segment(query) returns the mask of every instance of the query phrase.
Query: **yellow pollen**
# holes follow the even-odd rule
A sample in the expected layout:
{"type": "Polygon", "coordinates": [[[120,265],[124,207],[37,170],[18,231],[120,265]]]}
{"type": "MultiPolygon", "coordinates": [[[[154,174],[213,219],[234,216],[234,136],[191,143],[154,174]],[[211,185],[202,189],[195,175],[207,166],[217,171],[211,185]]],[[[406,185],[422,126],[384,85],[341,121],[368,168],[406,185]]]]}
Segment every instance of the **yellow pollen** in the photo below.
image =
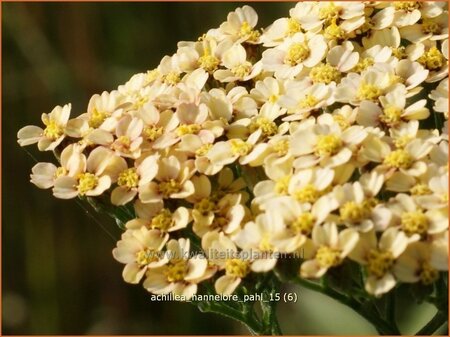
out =
{"type": "Polygon", "coordinates": [[[152,69],[154,70],[149,70],[146,75],[147,76],[146,80],[148,85],[149,84],[152,83],[160,77],[160,74],[158,70],[156,69],[152,69]]]}
{"type": "Polygon", "coordinates": [[[55,120],[49,119],[46,124],[47,126],[44,131],[44,136],[52,140],[55,140],[62,136],[64,133],[64,128],[54,121],[55,120]]]}
{"type": "Polygon", "coordinates": [[[231,139],[230,141],[231,151],[233,155],[237,155],[242,156],[247,155],[251,150],[253,146],[250,144],[241,140],[242,139],[231,139]]]}
{"type": "Polygon", "coordinates": [[[117,182],[119,186],[125,186],[130,189],[138,186],[139,178],[136,168],[129,168],[120,173],[117,182]]]}
{"type": "Polygon", "coordinates": [[[423,19],[422,26],[421,25],[422,31],[423,33],[428,34],[435,34],[437,35],[441,33],[442,29],[440,25],[436,22],[431,20],[432,19],[423,19]]]}
{"type": "Polygon", "coordinates": [[[67,175],[68,171],[63,167],[58,167],[55,172],[54,177],[55,178],[59,178],[59,177],[67,175]]]}
{"type": "Polygon", "coordinates": [[[94,108],[89,116],[88,125],[93,128],[98,128],[105,120],[111,114],[107,114],[109,113],[99,111],[95,108],[94,108]]]}
{"type": "Polygon", "coordinates": [[[353,69],[354,72],[360,73],[367,69],[368,67],[373,66],[374,63],[373,58],[369,57],[365,57],[357,63],[355,67],[353,69]]]}
{"type": "Polygon", "coordinates": [[[202,128],[200,125],[196,124],[181,124],[176,130],[176,132],[178,136],[181,136],[189,134],[195,134],[199,132],[202,128]]]}
{"type": "Polygon", "coordinates": [[[429,262],[425,261],[422,264],[421,268],[420,275],[421,282],[425,285],[429,285],[433,283],[439,278],[439,274],[438,270],[437,270],[431,266],[429,262]]]}
{"type": "Polygon", "coordinates": [[[204,144],[195,151],[195,154],[198,156],[203,156],[207,154],[212,147],[213,146],[212,143],[208,143],[204,144]]]}
{"type": "Polygon", "coordinates": [[[288,194],[288,188],[291,176],[289,175],[287,175],[277,181],[275,185],[274,189],[277,194],[284,195],[288,194]]]}
{"type": "Polygon", "coordinates": [[[334,114],[333,116],[333,120],[340,126],[341,130],[345,130],[346,129],[350,126],[350,122],[347,120],[345,116],[338,114],[334,114]]]}
{"type": "Polygon", "coordinates": [[[250,265],[248,261],[246,261],[239,259],[227,259],[225,263],[225,267],[226,275],[232,276],[235,277],[242,278],[249,274],[250,272],[250,265]]]}
{"type": "Polygon", "coordinates": [[[369,100],[373,101],[377,100],[380,95],[381,97],[382,91],[382,90],[375,85],[362,82],[359,87],[358,89],[357,96],[362,100],[369,100]]]}
{"type": "Polygon", "coordinates": [[[273,94],[269,97],[268,101],[273,104],[277,102],[279,98],[279,96],[274,94],[273,94]]]}
{"type": "Polygon", "coordinates": [[[231,70],[234,75],[240,79],[242,79],[250,74],[252,69],[252,65],[250,62],[246,62],[237,66],[232,69],[231,70]]]}
{"type": "Polygon", "coordinates": [[[423,65],[426,68],[430,70],[435,70],[439,69],[444,66],[446,60],[443,54],[435,47],[431,47],[428,51],[424,52],[424,53],[417,61],[423,65]]]}
{"type": "Polygon", "coordinates": [[[321,268],[328,268],[333,267],[339,265],[342,261],[340,254],[341,253],[339,249],[333,248],[326,246],[321,246],[317,251],[316,256],[315,258],[321,268]]]}
{"type": "Polygon", "coordinates": [[[219,228],[221,229],[227,226],[229,222],[229,220],[225,217],[215,215],[213,222],[210,227],[212,228],[210,229],[215,229],[219,228]]]}
{"type": "Polygon", "coordinates": [[[142,94],[136,94],[134,98],[133,105],[134,109],[139,109],[146,103],[147,103],[149,98],[145,96],[140,95],[142,94]]]}
{"type": "Polygon", "coordinates": [[[331,24],[325,29],[324,34],[327,39],[334,40],[342,40],[346,38],[346,33],[343,28],[336,24],[335,20],[333,20],[331,24]]]}
{"type": "Polygon", "coordinates": [[[277,141],[273,146],[273,150],[280,156],[283,156],[287,154],[289,150],[289,141],[285,139],[277,141]]]}
{"type": "Polygon", "coordinates": [[[250,41],[255,42],[257,41],[260,35],[260,34],[257,30],[253,30],[249,23],[246,21],[244,21],[241,25],[240,32],[239,30],[239,35],[241,38],[245,38],[250,41]]]}
{"type": "Polygon", "coordinates": [[[311,213],[307,212],[305,212],[300,215],[296,220],[289,225],[289,227],[294,233],[306,235],[310,235],[314,225],[314,217],[311,213]]]}
{"type": "Polygon", "coordinates": [[[286,55],[284,60],[286,64],[288,64],[292,66],[295,66],[299,64],[309,57],[310,53],[310,50],[306,43],[293,43],[289,48],[286,55]]]}
{"type": "Polygon", "coordinates": [[[379,204],[380,201],[377,198],[373,197],[372,198],[368,198],[363,201],[362,204],[362,205],[366,211],[366,212],[370,213],[375,206],[379,204]]]}
{"type": "Polygon", "coordinates": [[[401,225],[402,229],[407,235],[411,235],[416,234],[423,235],[428,231],[429,224],[428,220],[426,216],[420,209],[416,211],[408,212],[403,213],[401,217],[401,225]]]}
{"type": "Polygon", "coordinates": [[[164,83],[171,85],[176,85],[181,80],[179,74],[175,72],[170,72],[164,76],[163,79],[164,83]]]}
{"type": "Polygon", "coordinates": [[[340,214],[340,219],[344,222],[349,222],[354,224],[360,222],[367,217],[368,217],[370,208],[366,207],[365,208],[363,204],[359,204],[353,201],[348,201],[350,202],[346,202],[343,206],[341,206],[339,210],[340,214]]]}
{"type": "Polygon", "coordinates": [[[78,179],[78,183],[77,187],[79,194],[83,196],[84,195],[89,191],[93,190],[98,184],[98,177],[91,173],[86,172],[88,173],[83,173],[79,174],[78,179]]]}
{"type": "Polygon", "coordinates": [[[407,57],[406,48],[403,46],[401,46],[397,48],[392,48],[392,53],[395,57],[399,59],[403,59],[407,57]]]}
{"type": "Polygon", "coordinates": [[[428,186],[428,185],[421,183],[419,183],[412,187],[410,190],[411,195],[427,195],[432,193],[431,189],[428,186]]]}
{"type": "Polygon", "coordinates": [[[210,52],[205,50],[205,54],[199,58],[198,62],[200,67],[204,69],[209,72],[214,72],[212,71],[216,70],[220,63],[220,60],[216,57],[215,56],[210,54],[210,52]]]}
{"type": "Polygon", "coordinates": [[[394,257],[390,251],[382,251],[377,249],[373,249],[368,253],[367,260],[367,269],[370,274],[378,278],[382,278],[390,269],[394,262],[394,257]]]}
{"type": "Polygon", "coordinates": [[[158,187],[159,191],[163,196],[165,198],[169,198],[171,194],[177,193],[181,191],[182,188],[179,182],[174,179],[170,179],[170,180],[162,182],[160,182],[158,187]]]}
{"type": "Polygon", "coordinates": [[[313,203],[319,198],[320,194],[320,193],[315,186],[311,184],[307,184],[302,188],[298,190],[293,193],[295,198],[299,201],[303,203],[313,203]]]}
{"type": "Polygon", "coordinates": [[[342,140],[337,136],[333,134],[330,134],[326,135],[322,135],[318,136],[317,145],[316,143],[315,150],[315,154],[318,156],[330,156],[336,154],[343,144],[342,140]]]}
{"type": "Polygon", "coordinates": [[[338,69],[337,69],[329,64],[320,64],[320,65],[313,67],[309,75],[310,77],[314,83],[323,83],[328,84],[332,82],[336,82],[337,83],[339,82],[341,78],[341,74],[338,69]]]}
{"type": "Polygon", "coordinates": [[[399,10],[412,11],[420,8],[420,2],[416,1],[395,1],[393,2],[395,10],[399,10]]]}
{"type": "Polygon", "coordinates": [[[201,213],[203,215],[205,215],[211,212],[215,209],[215,203],[213,202],[208,198],[203,198],[203,199],[194,205],[194,209],[201,213]]]}
{"type": "Polygon", "coordinates": [[[380,121],[388,125],[394,125],[401,121],[401,117],[403,110],[397,107],[393,106],[388,106],[383,110],[383,114],[379,116],[380,121]]]}
{"type": "Polygon", "coordinates": [[[384,160],[384,164],[394,168],[402,169],[406,169],[410,168],[413,163],[413,159],[409,153],[402,149],[398,149],[394,151],[392,151],[389,155],[388,154],[384,160]]]}
{"type": "Polygon", "coordinates": [[[408,135],[404,135],[399,137],[394,140],[394,145],[398,148],[403,148],[411,141],[412,137],[408,135]]]}
{"type": "Polygon", "coordinates": [[[298,104],[299,108],[302,109],[313,108],[319,101],[317,98],[310,94],[307,94],[298,104]]]}
{"type": "Polygon", "coordinates": [[[136,255],[135,260],[138,265],[143,266],[147,265],[158,260],[158,259],[157,255],[155,251],[149,248],[146,248],[136,253],[136,255]]]}
{"type": "Polygon", "coordinates": [[[295,19],[293,18],[289,18],[287,24],[287,33],[285,33],[289,36],[291,36],[297,33],[297,32],[301,32],[301,26],[299,22],[295,19]]]}
{"type": "Polygon", "coordinates": [[[264,117],[261,117],[254,119],[249,126],[249,129],[251,133],[259,129],[261,129],[263,135],[266,136],[271,136],[277,133],[278,129],[276,123],[264,117]]]}
{"type": "Polygon", "coordinates": [[[166,265],[167,269],[163,272],[166,277],[168,282],[178,282],[183,281],[185,276],[186,276],[188,268],[186,260],[180,259],[173,259],[166,265]]]}
{"type": "Polygon", "coordinates": [[[171,227],[172,221],[173,220],[171,211],[169,209],[163,208],[158,214],[153,217],[150,224],[150,228],[154,229],[158,229],[160,230],[165,231],[171,227]]]}
{"type": "Polygon", "coordinates": [[[320,8],[319,13],[319,18],[320,20],[324,20],[328,22],[337,20],[339,16],[340,12],[340,8],[336,6],[332,1],[330,4],[325,7],[320,8]]]}
{"type": "Polygon", "coordinates": [[[268,252],[273,250],[273,246],[270,242],[270,239],[268,234],[265,234],[261,240],[260,244],[259,245],[259,249],[264,252],[268,252]]]}
{"type": "Polygon", "coordinates": [[[159,127],[152,125],[153,126],[148,126],[144,127],[143,132],[143,136],[149,141],[154,141],[162,135],[164,131],[164,129],[163,127],[159,127]]]}
{"type": "Polygon", "coordinates": [[[131,139],[127,136],[120,136],[117,140],[119,143],[125,147],[129,147],[131,144],[131,139]]]}

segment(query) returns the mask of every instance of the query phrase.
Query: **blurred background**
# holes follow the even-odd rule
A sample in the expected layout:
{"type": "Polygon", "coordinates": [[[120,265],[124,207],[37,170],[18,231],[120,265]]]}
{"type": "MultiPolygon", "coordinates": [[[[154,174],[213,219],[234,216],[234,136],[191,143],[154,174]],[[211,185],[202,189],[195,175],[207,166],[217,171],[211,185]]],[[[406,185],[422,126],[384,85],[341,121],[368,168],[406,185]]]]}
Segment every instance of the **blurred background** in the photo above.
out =
{"type": "MultiPolygon", "coordinates": [[[[3,73],[2,112],[3,180],[2,273],[2,334],[249,334],[238,323],[210,314],[202,314],[193,305],[173,302],[152,303],[143,287],[125,284],[121,276],[122,266],[112,258],[111,252],[121,233],[112,220],[92,213],[92,209],[84,209],[74,201],[64,201],[53,198],[50,191],[39,190],[29,183],[29,172],[35,161],[52,161],[51,154],[38,152],[34,147],[20,148],[16,142],[16,133],[23,125],[40,125],[40,113],[51,111],[54,106],[72,102],[72,116],[83,113],[92,94],[112,90],[129,79],[132,74],[154,68],[163,56],[175,52],[179,40],[195,40],[204,32],[225,20],[228,12],[245,3],[6,3],[2,2],[2,65],[3,73]]],[[[278,312],[283,330],[286,334],[376,334],[375,330],[351,310],[326,297],[298,287],[291,287],[284,290],[297,292],[299,299],[297,304],[280,303],[278,312]]],[[[433,315],[434,309],[427,305],[406,309],[404,305],[399,313],[402,327],[406,333],[413,333],[433,315]]],[[[260,16],[259,27],[265,27],[278,17],[287,16],[292,3],[252,3],[260,16]]]]}

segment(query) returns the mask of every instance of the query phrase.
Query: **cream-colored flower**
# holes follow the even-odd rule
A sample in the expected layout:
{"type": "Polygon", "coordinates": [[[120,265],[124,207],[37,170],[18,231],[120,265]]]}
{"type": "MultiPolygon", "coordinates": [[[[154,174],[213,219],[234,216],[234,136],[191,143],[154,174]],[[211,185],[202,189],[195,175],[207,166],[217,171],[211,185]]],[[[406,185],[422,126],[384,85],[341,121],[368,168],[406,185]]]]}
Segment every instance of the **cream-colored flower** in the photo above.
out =
{"type": "Polygon", "coordinates": [[[97,196],[108,190],[112,183],[116,181],[120,173],[127,168],[126,160],[114,154],[114,152],[104,147],[97,147],[88,156],[85,167],[75,176],[62,176],[56,179],[53,190],[53,195],[58,198],[65,199],[74,198],[78,196],[97,196]]]}
{"type": "Polygon", "coordinates": [[[253,8],[249,6],[238,7],[235,11],[229,13],[227,17],[227,21],[222,24],[219,29],[224,37],[228,37],[235,41],[241,42],[254,43],[258,43],[260,34],[257,30],[254,29],[257,24],[258,20],[257,14],[253,8]]]}
{"type": "Polygon", "coordinates": [[[277,104],[280,98],[284,93],[284,81],[278,80],[272,77],[267,77],[262,80],[256,82],[254,88],[250,92],[251,95],[258,103],[263,104],[268,103],[273,104],[277,104]]]}
{"type": "Polygon", "coordinates": [[[431,91],[429,95],[429,97],[435,101],[433,108],[434,111],[443,113],[446,119],[448,119],[448,78],[444,78],[439,84],[436,88],[436,89],[431,91]]]}
{"type": "Polygon", "coordinates": [[[121,240],[117,242],[117,246],[112,252],[115,259],[121,263],[125,264],[122,275],[126,283],[138,284],[141,280],[148,268],[155,268],[165,263],[165,260],[161,251],[167,241],[169,236],[157,230],[149,230],[142,226],[140,229],[134,230],[128,230],[122,234],[121,240]]]}
{"type": "Polygon", "coordinates": [[[207,259],[201,255],[190,256],[190,243],[188,239],[181,239],[177,240],[170,240],[167,244],[167,250],[164,255],[167,260],[161,267],[147,269],[146,278],[143,284],[144,288],[150,292],[156,294],[165,294],[172,293],[181,296],[183,300],[189,300],[197,291],[197,284],[204,280],[209,278],[214,274],[215,270],[209,269],[207,259]]]}
{"type": "Polygon", "coordinates": [[[70,116],[71,104],[67,104],[62,107],[57,105],[49,114],[43,113],[41,117],[43,124],[46,126],[45,129],[35,126],[26,126],[19,130],[17,134],[19,146],[25,146],[37,143],[40,151],[52,151],[65,139],[65,129],[70,116]]]}
{"type": "Polygon", "coordinates": [[[352,251],[358,242],[359,236],[355,230],[351,229],[346,229],[339,232],[335,223],[326,223],[325,224],[314,227],[312,234],[312,240],[314,244],[314,251],[315,251],[313,259],[303,262],[300,269],[300,276],[306,278],[321,278],[327,271],[330,268],[340,265],[348,254],[352,251]]]}
{"type": "Polygon", "coordinates": [[[408,239],[404,233],[395,228],[388,228],[381,236],[378,241],[374,230],[361,234],[358,243],[350,253],[349,258],[364,266],[368,274],[365,283],[365,288],[367,292],[378,297],[391,290],[396,284],[396,280],[393,274],[393,268],[396,260],[405,250],[408,244],[408,239]]]}
{"type": "Polygon", "coordinates": [[[298,75],[302,71],[303,67],[311,68],[318,64],[325,56],[327,50],[327,46],[324,37],[321,35],[308,36],[302,33],[298,33],[287,39],[281,44],[275,48],[269,49],[263,52],[262,59],[263,69],[267,71],[271,71],[275,72],[275,77],[281,79],[291,79],[298,75]]]}
{"type": "Polygon", "coordinates": [[[424,18],[421,23],[419,23],[400,28],[400,33],[403,39],[416,43],[422,42],[429,39],[432,40],[440,40],[448,38],[448,11],[444,11],[443,13],[438,16],[431,18],[424,18]]]}

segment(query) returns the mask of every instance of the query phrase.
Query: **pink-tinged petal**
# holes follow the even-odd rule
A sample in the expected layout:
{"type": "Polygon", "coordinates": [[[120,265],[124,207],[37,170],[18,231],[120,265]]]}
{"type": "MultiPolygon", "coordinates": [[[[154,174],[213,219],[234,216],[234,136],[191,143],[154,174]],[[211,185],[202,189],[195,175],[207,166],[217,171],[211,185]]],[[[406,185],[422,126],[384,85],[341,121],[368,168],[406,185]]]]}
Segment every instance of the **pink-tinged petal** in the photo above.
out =
{"type": "Polygon", "coordinates": [[[137,194],[137,190],[135,189],[130,189],[120,186],[118,186],[112,191],[111,196],[111,203],[114,205],[118,205],[118,206],[127,204],[128,202],[132,201],[137,194]]]}
{"type": "Polygon", "coordinates": [[[129,264],[135,261],[135,254],[131,251],[125,247],[118,247],[113,249],[112,253],[114,258],[119,262],[125,264],[129,264]]]}
{"type": "Polygon", "coordinates": [[[156,294],[163,294],[170,293],[173,289],[175,285],[173,283],[169,283],[163,273],[163,267],[155,269],[150,269],[144,282],[143,285],[146,290],[156,294]]]}
{"type": "Polygon", "coordinates": [[[231,295],[235,290],[241,282],[241,279],[236,277],[227,275],[223,275],[216,280],[215,285],[215,289],[218,294],[229,295],[231,295]]]}
{"type": "MultiPolygon", "coordinates": [[[[251,270],[255,272],[266,272],[272,270],[275,266],[277,262],[277,258],[275,257],[267,257],[269,258],[258,259],[253,262],[251,266],[251,270]]],[[[266,253],[261,253],[264,254],[266,253]]]]}
{"type": "Polygon", "coordinates": [[[134,263],[129,263],[124,267],[122,275],[126,283],[137,284],[141,280],[145,273],[147,268],[143,267],[142,269],[138,264],[134,263]]]}
{"type": "Polygon", "coordinates": [[[56,179],[53,190],[53,195],[58,198],[63,199],[69,199],[74,198],[78,195],[78,191],[76,187],[77,185],[77,181],[74,177],[64,176],[57,179],[56,179]]]}
{"type": "Polygon", "coordinates": [[[38,163],[32,168],[31,181],[34,184],[38,187],[42,189],[47,189],[52,187],[54,183],[56,170],[57,170],[56,166],[50,163],[38,163]]]}
{"type": "Polygon", "coordinates": [[[183,278],[188,281],[193,281],[202,277],[204,274],[206,270],[208,263],[207,259],[202,255],[198,255],[188,260],[188,270],[186,276],[183,278]]]}
{"type": "Polygon", "coordinates": [[[139,199],[144,203],[160,203],[163,199],[162,195],[159,191],[158,185],[156,183],[152,182],[151,183],[141,186],[140,185],[138,189],[139,191],[139,199]]]}
{"type": "Polygon", "coordinates": [[[365,286],[366,291],[371,294],[372,294],[377,297],[378,297],[388,292],[394,287],[396,283],[395,279],[391,273],[387,273],[387,274],[382,277],[383,278],[378,278],[373,276],[369,276],[366,281],[365,286]]]}
{"type": "Polygon", "coordinates": [[[111,178],[108,176],[103,176],[98,179],[98,183],[96,187],[95,188],[91,190],[86,192],[86,195],[89,196],[96,196],[100,195],[105,191],[111,186],[111,178]]]}
{"type": "Polygon", "coordinates": [[[140,177],[139,185],[143,185],[148,183],[153,180],[158,172],[158,165],[159,155],[151,155],[143,160],[140,164],[137,169],[137,173],[141,176],[140,177]]]}
{"type": "Polygon", "coordinates": [[[43,134],[43,129],[39,127],[35,126],[25,126],[19,130],[17,134],[19,146],[25,146],[37,143],[39,141],[43,134]]]}
{"type": "Polygon", "coordinates": [[[301,275],[301,277],[306,278],[319,278],[323,276],[326,273],[327,269],[320,266],[316,260],[310,260],[302,263],[300,271],[301,275]]]}
{"type": "Polygon", "coordinates": [[[112,151],[104,147],[97,147],[90,153],[88,158],[87,161],[87,170],[90,172],[99,174],[103,173],[103,172],[109,163],[109,161],[114,154],[112,151]]]}
{"type": "Polygon", "coordinates": [[[114,140],[114,136],[109,132],[105,130],[101,129],[96,129],[89,133],[88,137],[87,135],[87,140],[92,142],[95,144],[99,145],[108,146],[112,144],[114,140]]]}

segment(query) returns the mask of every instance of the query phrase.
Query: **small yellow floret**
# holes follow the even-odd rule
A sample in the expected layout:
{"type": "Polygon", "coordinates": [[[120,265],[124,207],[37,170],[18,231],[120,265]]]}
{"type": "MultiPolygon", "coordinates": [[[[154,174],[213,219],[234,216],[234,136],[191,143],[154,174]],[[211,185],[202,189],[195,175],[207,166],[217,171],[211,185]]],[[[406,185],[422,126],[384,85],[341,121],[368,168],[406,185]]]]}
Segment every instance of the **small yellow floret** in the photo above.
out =
{"type": "Polygon", "coordinates": [[[327,135],[322,135],[318,136],[318,139],[315,148],[315,154],[318,156],[330,156],[336,154],[343,144],[342,140],[337,136],[333,134],[329,134],[327,135]]]}
{"type": "Polygon", "coordinates": [[[407,169],[411,167],[413,163],[413,159],[409,153],[402,149],[398,149],[394,151],[393,151],[389,154],[388,154],[384,160],[384,164],[391,167],[400,169],[407,169]]]}
{"type": "Polygon", "coordinates": [[[284,62],[292,66],[295,66],[299,64],[309,57],[310,53],[310,50],[307,44],[303,43],[293,43],[289,48],[286,54],[284,62]]]}
{"type": "Polygon", "coordinates": [[[376,249],[372,249],[369,253],[367,257],[367,269],[370,274],[378,278],[382,278],[391,268],[394,262],[394,257],[390,251],[383,251],[376,249]]]}
{"type": "Polygon", "coordinates": [[[250,265],[248,261],[246,261],[239,259],[227,259],[225,263],[225,270],[227,275],[235,277],[242,278],[249,274],[250,272],[250,265]]]}
{"type": "Polygon", "coordinates": [[[83,196],[84,195],[89,191],[93,190],[98,184],[98,177],[91,173],[86,172],[88,173],[81,173],[78,177],[78,183],[77,187],[79,194],[83,196]]]}
{"type": "Polygon", "coordinates": [[[129,168],[120,173],[117,182],[119,186],[125,186],[130,189],[133,188],[137,187],[139,182],[139,176],[137,172],[136,168],[129,168]]]}
{"type": "Polygon", "coordinates": [[[317,251],[315,259],[322,268],[328,268],[333,267],[338,265],[342,262],[342,258],[340,256],[340,250],[326,246],[321,246],[317,251]]]}
{"type": "Polygon", "coordinates": [[[427,216],[420,210],[416,210],[418,211],[406,212],[401,215],[401,226],[403,230],[407,235],[411,235],[415,234],[424,235],[427,231],[429,226],[429,222],[427,216]]]}

